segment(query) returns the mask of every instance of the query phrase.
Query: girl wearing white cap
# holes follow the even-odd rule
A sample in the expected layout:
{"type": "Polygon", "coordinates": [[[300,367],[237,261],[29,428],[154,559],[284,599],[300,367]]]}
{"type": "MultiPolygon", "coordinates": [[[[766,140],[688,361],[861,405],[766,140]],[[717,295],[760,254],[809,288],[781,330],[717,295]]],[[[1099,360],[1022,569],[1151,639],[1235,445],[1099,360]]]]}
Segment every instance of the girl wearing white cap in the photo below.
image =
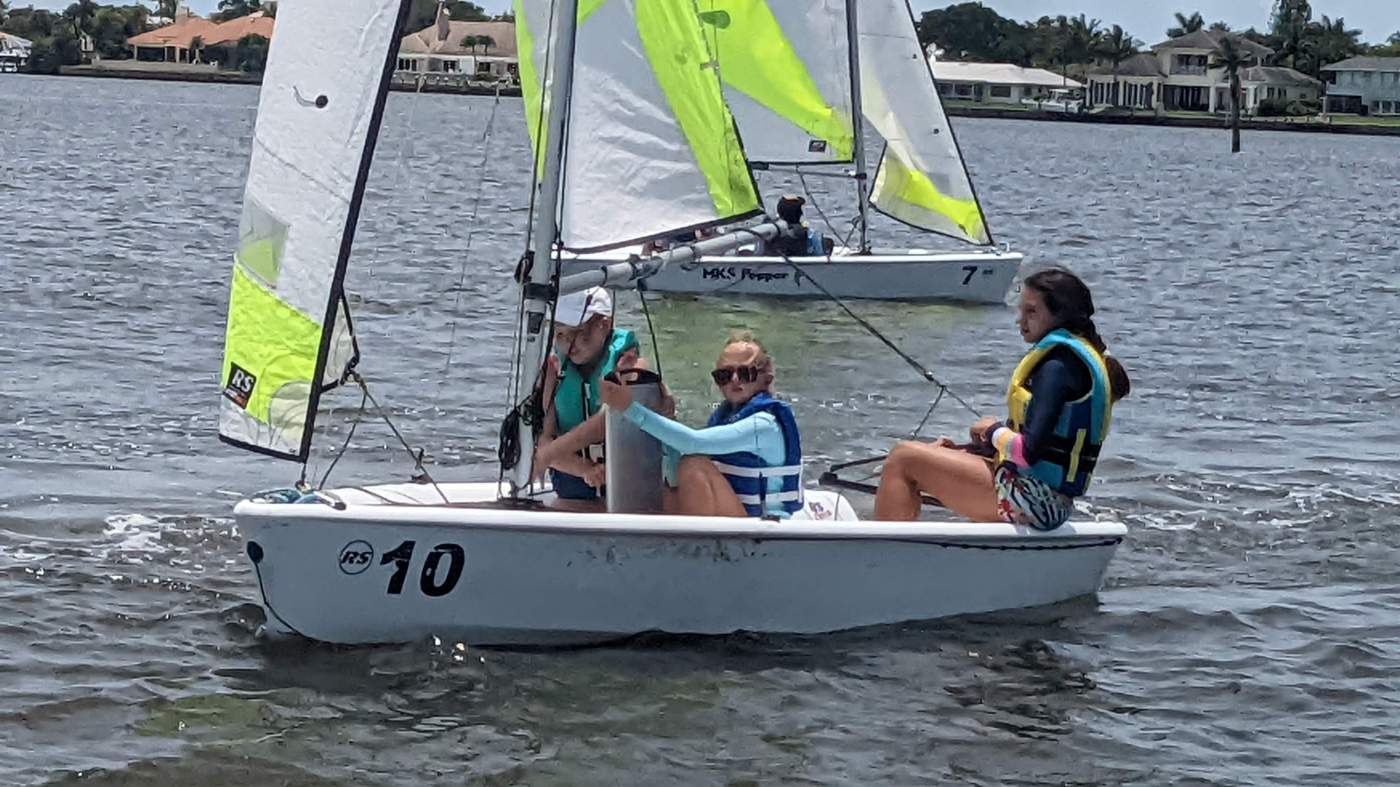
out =
{"type": "Polygon", "coordinates": [[[596,287],[560,297],[555,307],[554,354],[545,380],[546,418],[534,465],[537,478],[548,472],[555,493],[567,506],[589,508],[600,502],[599,490],[604,480],[603,449],[605,426],[600,399],[600,382],[605,375],[639,365],[639,345],[632,331],[613,328],[613,302],[606,288],[596,287]]]}

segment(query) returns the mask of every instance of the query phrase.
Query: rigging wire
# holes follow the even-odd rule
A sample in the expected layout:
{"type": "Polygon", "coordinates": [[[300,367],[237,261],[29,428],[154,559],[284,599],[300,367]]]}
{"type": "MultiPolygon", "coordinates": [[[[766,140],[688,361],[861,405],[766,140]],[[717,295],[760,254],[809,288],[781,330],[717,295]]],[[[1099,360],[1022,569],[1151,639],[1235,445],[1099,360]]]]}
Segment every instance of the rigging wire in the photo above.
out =
{"type": "Polygon", "coordinates": [[[653,355],[656,366],[656,374],[664,379],[662,371],[661,354],[659,348],[658,336],[654,327],[645,294],[645,280],[637,280],[637,290],[653,346],[653,355]]]}
{"type": "MultiPolygon", "coordinates": [[[[907,353],[873,325],[853,311],[846,303],[827,289],[804,268],[781,250],[777,250],[775,254],[794,270],[798,276],[809,282],[815,287],[829,300],[839,307],[853,320],[897,355],[927,381],[938,387],[941,395],[945,393],[975,416],[981,416],[980,412],[959,395],[953,391],[926,367],[907,353]]],[[[747,228],[738,228],[735,232],[742,232],[752,235],[762,243],[762,236],[747,228]]]]}
{"type": "Polygon", "coordinates": [[[451,372],[462,299],[468,266],[471,261],[471,252],[474,239],[477,234],[479,210],[484,193],[483,184],[485,180],[490,160],[490,144],[497,112],[500,102],[500,88],[498,84],[481,139],[482,157],[477,169],[478,177],[475,189],[476,193],[468,221],[468,232],[457,281],[450,325],[449,338],[443,375],[439,380],[434,405],[436,409],[440,403],[442,392],[451,372]]]}

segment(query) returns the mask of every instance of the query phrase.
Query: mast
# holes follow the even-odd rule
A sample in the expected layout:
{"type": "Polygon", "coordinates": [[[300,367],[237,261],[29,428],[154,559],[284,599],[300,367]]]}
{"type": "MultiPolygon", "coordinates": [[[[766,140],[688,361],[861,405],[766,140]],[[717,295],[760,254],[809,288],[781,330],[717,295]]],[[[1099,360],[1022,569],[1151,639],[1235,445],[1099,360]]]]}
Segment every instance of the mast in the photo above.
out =
{"type": "Polygon", "coordinates": [[[862,253],[869,251],[868,238],[868,196],[864,133],[859,46],[859,32],[857,20],[857,0],[846,0],[847,33],[850,69],[853,123],[853,152],[858,207],[860,215],[858,251],[862,253]]]}
{"type": "MultiPolygon", "coordinates": [[[[533,396],[549,346],[547,315],[555,299],[550,287],[556,270],[555,244],[564,134],[573,76],[573,63],[578,0],[556,0],[550,34],[555,42],[550,50],[547,97],[549,105],[545,134],[546,146],[543,175],[536,198],[531,247],[527,252],[532,255],[527,277],[521,281],[523,302],[521,328],[516,367],[516,392],[527,399],[533,396]]],[[[518,434],[519,456],[510,474],[510,497],[518,497],[529,486],[533,468],[534,448],[533,426],[522,423],[518,434]]]]}

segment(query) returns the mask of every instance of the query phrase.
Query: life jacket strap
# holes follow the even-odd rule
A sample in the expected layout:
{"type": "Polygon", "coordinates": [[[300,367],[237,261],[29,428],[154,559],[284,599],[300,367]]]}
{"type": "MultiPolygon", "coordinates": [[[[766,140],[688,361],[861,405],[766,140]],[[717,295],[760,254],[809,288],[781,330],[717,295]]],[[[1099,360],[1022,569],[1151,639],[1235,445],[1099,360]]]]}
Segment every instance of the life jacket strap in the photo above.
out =
{"type": "Polygon", "coordinates": [[[766,502],[776,502],[781,503],[802,501],[803,495],[801,491],[771,493],[764,495],[735,494],[741,504],[748,506],[762,506],[766,502]]]}
{"type": "Polygon", "coordinates": [[[743,467],[715,461],[714,464],[721,474],[746,478],[765,479],[789,476],[800,476],[803,471],[803,465],[776,466],[759,468],[749,467],[743,467]]]}

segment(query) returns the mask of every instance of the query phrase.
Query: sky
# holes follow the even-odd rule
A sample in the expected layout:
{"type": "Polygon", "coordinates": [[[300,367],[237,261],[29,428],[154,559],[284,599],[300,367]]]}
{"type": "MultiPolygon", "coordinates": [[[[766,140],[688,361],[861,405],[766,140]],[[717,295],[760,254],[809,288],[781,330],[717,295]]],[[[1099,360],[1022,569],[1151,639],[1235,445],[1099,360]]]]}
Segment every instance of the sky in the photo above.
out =
{"type": "MultiPolygon", "coordinates": [[[[1261,30],[1267,27],[1273,0],[1175,0],[1171,2],[1151,2],[1115,0],[983,0],[984,4],[1002,15],[1020,21],[1061,14],[1073,16],[1082,13],[1101,20],[1105,26],[1120,24],[1129,33],[1149,46],[1164,40],[1166,30],[1174,24],[1173,11],[1188,13],[1197,9],[1208,22],[1223,20],[1239,30],[1253,26],[1261,30]]],[[[1363,40],[1372,43],[1382,43],[1393,33],[1400,31],[1400,0],[1313,0],[1314,16],[1343,17],[1349,27],[1363,30],[1363,40]]],[[[72,0],[11,0],[11,6],[23,7],[33,3],[36,7],[64,9],[72,0]]],[[[912,0],[916,12],[949,5],[952,0],[912,0]]],[[[191,0],[190,5],[195,12],[206,15],[217,7],[217,0],[191,0]]],[[[510,0],[476,0],[489,12],[502,12],[509,8],[510,0]]],[[[126,2],[130,0],[104,0],[108,2],[126,2]]]]}

